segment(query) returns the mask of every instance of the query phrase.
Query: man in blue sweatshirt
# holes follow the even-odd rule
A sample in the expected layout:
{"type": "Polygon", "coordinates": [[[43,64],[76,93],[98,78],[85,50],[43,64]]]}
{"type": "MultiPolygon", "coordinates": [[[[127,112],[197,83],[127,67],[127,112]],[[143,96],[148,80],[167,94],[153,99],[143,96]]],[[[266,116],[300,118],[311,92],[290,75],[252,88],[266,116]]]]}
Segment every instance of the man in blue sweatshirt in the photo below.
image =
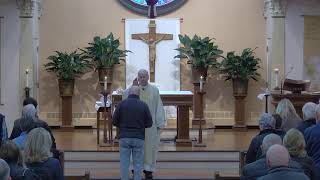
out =
{"type": "Polygon", "coordinates": [[[119,144],[120,150],[120,172],[122,180],[129,180],[129,171],[130,157],[132,153],[132,155],[134,170],[134,180],[141,180],[141,172],[143,167],[144,157],[144,148],[145,128],[150,128],[152,125],[152,117],[147,104],[139,99],[140,90],[138,86],[132,86],[129,90],[129,94],[128,98],[122,101],[117,107],[113,115],[113,125],[119,128],[119,136],[120,140],[119,144]]]}

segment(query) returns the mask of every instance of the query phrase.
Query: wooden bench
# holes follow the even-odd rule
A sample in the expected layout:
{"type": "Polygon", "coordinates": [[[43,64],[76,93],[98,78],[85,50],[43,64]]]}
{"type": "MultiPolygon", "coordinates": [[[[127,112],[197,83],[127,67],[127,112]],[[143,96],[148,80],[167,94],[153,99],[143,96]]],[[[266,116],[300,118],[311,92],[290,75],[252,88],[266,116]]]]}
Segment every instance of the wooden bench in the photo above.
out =
{"type": "Polygon", "coordinates": [[[90,180],[90,172],[86,171],[84,175],[80,175],[76,176],[77,175],[73,176],[72,175],[70,176],[65,176],[65,180],[90,180]]]}
{"type": "Polygon", "coordinates": [[[59,161],[63,171],[64,173],[64,152],[63,151],[59,151],[59,161]]]}
{"type": "Polygon", "coordinates": [[[245,151],[240,151],[239,160],[239,174],[241,175],[242,174],[242,170],[243,168],[246,164],[246,158],[247,152],[245,151]]]}
{"type": "Polygon", "coordinates": [[[240,176],[221,176],[219,171],[216,171],[214,174],[214,179],[217,180],[240,180],[240,176]]]}

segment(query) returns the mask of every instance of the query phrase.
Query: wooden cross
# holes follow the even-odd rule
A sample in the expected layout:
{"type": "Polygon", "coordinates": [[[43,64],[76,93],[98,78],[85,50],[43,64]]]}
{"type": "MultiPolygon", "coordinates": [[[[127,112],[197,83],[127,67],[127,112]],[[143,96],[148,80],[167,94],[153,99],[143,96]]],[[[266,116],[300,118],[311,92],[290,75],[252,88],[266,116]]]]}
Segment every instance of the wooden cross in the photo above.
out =
{"type": "Polygon", "coordinates": [[[149,48],[149,68],[150,78],[150,82],[155,82],[155,71],[156,51],[156,44],[161,41],[164,40],[173,40],[173,34],[168,34],[156,33],[156,25],[155,20],[150,20],[149,27],[149,33],[132,34],[132,39],[137,40],[141,40],[147,44],[148,44],[149,48]]]}

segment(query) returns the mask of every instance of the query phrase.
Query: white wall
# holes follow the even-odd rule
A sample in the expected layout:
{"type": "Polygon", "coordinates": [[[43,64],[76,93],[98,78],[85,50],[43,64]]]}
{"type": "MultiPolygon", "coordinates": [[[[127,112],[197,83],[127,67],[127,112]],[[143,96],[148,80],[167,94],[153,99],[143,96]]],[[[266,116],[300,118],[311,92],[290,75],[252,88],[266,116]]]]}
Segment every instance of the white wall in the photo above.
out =
{"type": "Polygon", "coordinates": [[[2,100],[1,100],[4,105],[0,105],[0,113],[4,114],[6,117],[7,126],[10,133],[12,128],[14,120],[20,116],[21,107],[18,94],[19,90],[19,53],[20,35],[19,12],[16,6],[16,0],[0,0],[0,17],[3,17],[1,21],[2,21],[1,50],[1,78],[2,100]]]}
{"type": "Polygon", "coordinates": [[[303,68],[304,36],[304,20],[303,15],[320,15],[320,0],[290,0],[288,4],[286,18],[286,24],[285,26],[286,30],[286,34],[285,63],[286,72],[288,72],[291,66],[295,67],[293,70],[288,76],[289,78],[296,79],[303,79],[303,68]]]}

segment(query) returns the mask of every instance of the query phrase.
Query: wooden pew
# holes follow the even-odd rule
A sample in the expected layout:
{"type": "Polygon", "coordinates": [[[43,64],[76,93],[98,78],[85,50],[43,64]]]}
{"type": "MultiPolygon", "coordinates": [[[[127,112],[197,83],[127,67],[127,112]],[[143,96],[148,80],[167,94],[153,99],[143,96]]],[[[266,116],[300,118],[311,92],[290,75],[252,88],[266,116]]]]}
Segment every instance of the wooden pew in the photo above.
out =
{"type": "Polygon", "coordinates": [[[90,180],[90,172],[86,171],[84,175],[74,176],[65,176],[65,180],[90,180]]]}
{"type": "Polygon", "coordinates": [[[242,173],[242,171],[243,167],[247,164],[245,163],[246,161],[246,156],[247,152],[245,151],[240,151],[239,162],[239,173],[241,176],[242,173]]]}
{"type": "Polygon", "coordinates": [[[240,176],[221,176],[219,171],[216,171],[214,176],[215,176],[214,180],[240,180],[240,176]]]}
{"type": "Polygon", "coordinates": [[[63,171],[64,173],[64,152],[63,151],[59,151],[59,161],[63,171]]]}

